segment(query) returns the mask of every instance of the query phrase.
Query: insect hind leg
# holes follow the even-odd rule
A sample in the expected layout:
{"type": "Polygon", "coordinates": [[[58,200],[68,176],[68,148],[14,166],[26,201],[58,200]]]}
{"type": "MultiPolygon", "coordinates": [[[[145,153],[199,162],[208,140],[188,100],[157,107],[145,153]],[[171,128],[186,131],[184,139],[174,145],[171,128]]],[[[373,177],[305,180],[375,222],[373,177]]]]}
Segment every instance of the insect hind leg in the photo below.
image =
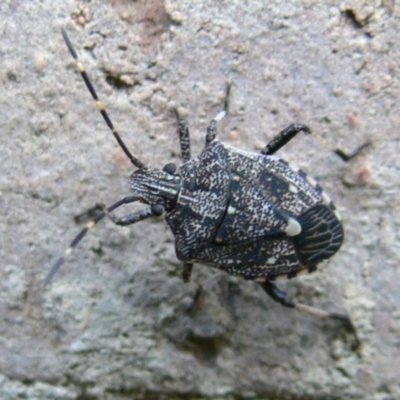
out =
{"type": "Polygon", "coordinates": [[[269,281],[265,281],[260,284],[264,291],[275,301],[288,308],[293,308],[302,311],[307,312],[322,318],[327,318],[341,321],[342,322],[349,326],[352,326],[351,322],[348,316],[344,314],[336,313],[329,312],[318,308],[313,307],[300,303],[294,301],[287,298],[287,294],[276,286],[273,282],[269,281]]]}

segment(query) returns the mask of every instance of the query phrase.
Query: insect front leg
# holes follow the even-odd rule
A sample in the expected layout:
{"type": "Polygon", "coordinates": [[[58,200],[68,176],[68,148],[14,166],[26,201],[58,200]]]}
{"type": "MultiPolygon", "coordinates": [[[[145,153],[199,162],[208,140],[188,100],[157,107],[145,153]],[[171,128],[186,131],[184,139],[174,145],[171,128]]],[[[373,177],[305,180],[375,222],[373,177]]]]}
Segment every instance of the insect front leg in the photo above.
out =
{"type": "Polygon", "coordinates": [[[143,220],[151,217],[158,216],[162,215],[164,211],[164,207],[161,205],[154,205],[144,209],[127,215],[122,217],[117,217],[111,214],[107,213],[109,217],[116,225],[123,226],[127,226],[143,220]]]}

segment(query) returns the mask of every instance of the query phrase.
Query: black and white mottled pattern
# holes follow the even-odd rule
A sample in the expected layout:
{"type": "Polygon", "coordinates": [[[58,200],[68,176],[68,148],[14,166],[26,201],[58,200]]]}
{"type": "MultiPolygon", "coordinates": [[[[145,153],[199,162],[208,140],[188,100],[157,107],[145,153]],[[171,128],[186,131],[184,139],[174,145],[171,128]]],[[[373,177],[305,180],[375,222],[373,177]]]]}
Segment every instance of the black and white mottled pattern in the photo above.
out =
{"type": "Polygon", "coordinates": [[[200,155],[183,164],[177,173],[182,179],[181,186],[174,209],[166,214],[166,219],[175,237],[177,258],[185,262],[198,262],[222,269],[229,273],[242,276],[246,279],[271,280],[283,275],[290,277],[296,276],[297,272],[304,270],[313,271],[320,262],[329,258],[340,248],[343,238],[343,231],[332,202],[317,183],[300,170],[291,169],[287,162],[273,156],[240,151],[215,140],[208,144],[200,155]]]}

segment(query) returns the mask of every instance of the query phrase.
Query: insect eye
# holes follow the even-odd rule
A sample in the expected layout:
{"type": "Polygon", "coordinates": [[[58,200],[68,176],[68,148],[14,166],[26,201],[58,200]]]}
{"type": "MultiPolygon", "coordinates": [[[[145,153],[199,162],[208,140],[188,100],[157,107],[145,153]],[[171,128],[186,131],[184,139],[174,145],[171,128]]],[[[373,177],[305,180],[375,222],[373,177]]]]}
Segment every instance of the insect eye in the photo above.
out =
{"type": "Polygon", "coordinates": [[[167,164],[163,167],[163,171],[171,175],[175,175],[173,174],[175,173],[177,168],[175,164],[173,163],[169,163],[167,164]]]}

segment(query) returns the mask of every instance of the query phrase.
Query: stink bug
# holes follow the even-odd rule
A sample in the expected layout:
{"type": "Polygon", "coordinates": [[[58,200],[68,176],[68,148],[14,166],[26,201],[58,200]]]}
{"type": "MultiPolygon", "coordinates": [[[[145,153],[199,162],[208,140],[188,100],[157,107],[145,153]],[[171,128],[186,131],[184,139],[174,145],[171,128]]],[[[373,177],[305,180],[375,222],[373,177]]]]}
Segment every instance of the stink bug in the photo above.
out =
{"type": "MultiPolygon", "coordinates": [[[[302,271],[313,272],[320,263],[332,257],[339,249],[343,240],[343,229],[335,206],[319,185],[302,171],[290,167],[287,162],[272,155],[300,132],[312,133],[306,125],[294,124],[283,130],[259,153],[238,150],[216,140],[217,124],[227,113],[230,85],[228,85],[224,107],[210,123],[207,129],[205,146],[199,156],[191,157],[188,124],[177,114],[180,145],[183,162],[179,169],[173,164],[168,164],[161,170],[150,168],[130,152],[119,135],[98,96],[66,33],[63,29],[62,35],[82,77],[106,123],[124,152],[137,169],[130,177],[130,186],[133,193],[101,211],[74,239],[61,258],[57,260],[44,283],[48,284],[71,252],[91,228],[107,215],[118,225],[126,226],[154,216],[163,215],[174,236],[177,258],[183,262],[183,280],[189,281],[194,262],[205,264],[244,278],[257,281],[272,298],[287,307],[295,307],[325,316],[348,321],[346,316],[327,312],[287,300],[285,293],[279,290],[272,281],[280,277],[292,278],[302,271]],[[110,213],[122,205],[138,201],[150,207],[119,218],[110,213]]],[[[346,161],[357,155],[366,144],[350,155],[338,149],[331,149],[339,156],[346,161]]]]}

